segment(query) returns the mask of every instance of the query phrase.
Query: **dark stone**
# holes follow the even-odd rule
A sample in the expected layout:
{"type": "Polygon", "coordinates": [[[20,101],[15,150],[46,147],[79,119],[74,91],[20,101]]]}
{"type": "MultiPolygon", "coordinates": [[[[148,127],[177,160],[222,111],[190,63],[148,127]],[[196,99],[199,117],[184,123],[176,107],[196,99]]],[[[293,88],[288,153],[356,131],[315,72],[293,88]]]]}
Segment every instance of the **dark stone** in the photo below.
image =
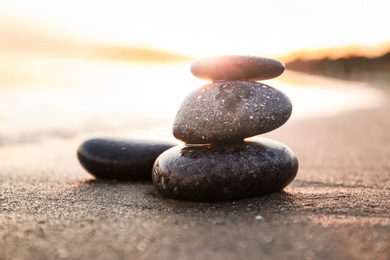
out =
{"type": "Polygon", "coordinates": [[[199,78],[213,81],[222,80],[262,80],[274,78],[280,75],[284,72],[285,68],[284,64],[280,61],[275,59],[269,58],[250,56],[228,55],[226,56],[220,56],[201,59],[192,64],[191,69],[192,74],[199,78]]]}
{"type": "Polygon", "coordinates": [[[292,151],[283,144],[269,139],[259,138],[259,141],[247,141],[215,145],[181,146],[174,147],[161,154],[155,162],[152,174],[154,186],[163,197],[182,200],[206,201],[230,200],[263,195],[279,191],[291,183],[297,174],[298,162],[292,151]]]}
{"type": "Polygon", "coordinates": [[[177,144],[173,142],[149,140],[125,139],[103,138],[96,138],[84,142],[79,148],[77,154],[79,160],[81,164],[86,170],[97,178],[104,179],[128,180],[137,179],[151,179],[151,171],[155,160],[161,153],[177,144]]]}
{"type": "Polygon", "coordinates": [[[258,82],[250,81],[223,81],[212,83],[201,87],[190,93],[182,103],[174,121],[173,128],[173,133],[176,138],[190,144],[202,144],[235,140],[239,140],[271,131],[283,125],[290,117],[292,110],[292,104],[288,97],[280,91],[267,85],[258,82]]]}

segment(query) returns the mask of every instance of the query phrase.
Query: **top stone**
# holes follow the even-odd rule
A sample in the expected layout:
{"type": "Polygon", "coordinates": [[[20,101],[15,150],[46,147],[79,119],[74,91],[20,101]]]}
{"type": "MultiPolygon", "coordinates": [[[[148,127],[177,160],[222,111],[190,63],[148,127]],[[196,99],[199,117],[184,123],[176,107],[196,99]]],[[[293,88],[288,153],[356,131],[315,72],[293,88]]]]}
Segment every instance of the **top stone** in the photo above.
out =
{"type": "Polygon", "coordinates": [[[280,75],[284,72],[285,68],[284,64],[280,61],[276,59],[252,56],[227,55],[225,56],[219,56],[200,59],[192,64],[191,71],[193,75],[201,79],[216,81],[231,80],[264,80],[274,78],[280,75]]]}

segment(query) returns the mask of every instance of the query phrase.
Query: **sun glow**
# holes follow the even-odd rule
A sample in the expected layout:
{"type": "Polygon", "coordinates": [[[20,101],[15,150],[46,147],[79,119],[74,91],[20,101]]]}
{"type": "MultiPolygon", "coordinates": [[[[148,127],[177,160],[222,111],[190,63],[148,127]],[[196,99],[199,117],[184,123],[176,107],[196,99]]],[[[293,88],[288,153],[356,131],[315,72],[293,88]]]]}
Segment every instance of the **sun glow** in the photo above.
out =
{"type": "Polygon", "coordinates": [[[218,1],[198,1],[191,3],[171,0],[163,1],[144,0],[140,1],[124,1],[118,0],[108,1],[59,1],[39,0],[35,1],[21,0],[0,0],[1,19],[12,19],[33,26],[41,27],[50,30],[53,34],[70,36],[80,41],[120,45],[146,46],[197,57],[222,54],[283,55],[297,50],[354,45],[377,45],[390,41],[390,35],[386,27],[390,22],[389,11],[390,1],[328,1],[321,3],[307,0],[287,1],[242,1],[238,2],[218,1]]]}

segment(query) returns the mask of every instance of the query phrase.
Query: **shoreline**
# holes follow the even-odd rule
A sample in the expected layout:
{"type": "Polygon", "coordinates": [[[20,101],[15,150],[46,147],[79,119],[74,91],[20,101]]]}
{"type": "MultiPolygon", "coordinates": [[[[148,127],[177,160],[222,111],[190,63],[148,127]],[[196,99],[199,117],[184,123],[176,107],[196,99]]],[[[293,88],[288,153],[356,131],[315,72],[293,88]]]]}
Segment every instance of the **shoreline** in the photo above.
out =
{"type": "MultiPolygon", "coordinates": [[[[156,136],[171,137],[171,123],[183,98],[194,89],[208,83],[192,76],[187,65],[141,67],[107,63],[87,63],[85,68],[80,64],[75,68],[70,69],[68,64],[64,65],[59,62],[55,67],[53,78],[41,79],[29,83],[25,86],[12,86],[6,89],[0,89],[0,120],[2,124],[0,128],[0,146],[13,145],[22,143],[42,141],[46,138],[71,138],[86,134],[96,135],[100,134],[127,135],[132,134],[137,136],[142,134],[156,136]],[[151,74],[157,74],[156,79],[142,80],[151,74]],[[89,74],[96,70],[99,75],[95,78],[89,74]],[[64,75],[59,78],[58,73],[64,69],[64,75]],[[166,82],[162,86],[160,77],[164,78],[166,82]],[[123,83],[110,85],[113,79],[117,82],[123,83]],[[176,78],[175,82],[171,82],[172,78],[176,78]],[[39,83],[44,85],[36,87],[39,83]]],[[[351,82],[287,71],[277,79],[267,80],[261,82],[279,89],[289,96],[293,104],[293,112],[289,121],[299,121],[316,118],[327,118],[351,111],[378,107],[385,102],[384,94],[388,89],[362,82],[351,82]]],[[[39,78],[46,73],[45,68],[38,74],[39,78]]]]}

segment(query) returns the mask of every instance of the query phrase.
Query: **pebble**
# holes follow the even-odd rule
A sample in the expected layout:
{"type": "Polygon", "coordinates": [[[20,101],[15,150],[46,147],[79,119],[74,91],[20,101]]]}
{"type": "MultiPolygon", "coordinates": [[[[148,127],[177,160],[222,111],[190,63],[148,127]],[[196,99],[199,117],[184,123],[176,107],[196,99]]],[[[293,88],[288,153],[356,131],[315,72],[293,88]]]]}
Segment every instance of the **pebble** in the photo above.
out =
{"type": "Polygon", "coordinates": [[[256,138],[259,140],[219,144],[188,146],[176,146],[162,153],[155,162],[152,174],[154,186],[162,196],[173,199],[199,201],[213,201],[238,199],[262,195],[280,191],[295,179],[298,168],[298,162],[292,151],[286,146],[276,141],[263,138],[256,138]]]}
{"type": "Polygon", "coordinates": [[[96,138],[88,140],[81,144],[77,152],[78,159],[83,167],[91,174],[97,178],[102,179],[128,180],[139,179],[151,179],[151,173],[154,161],[161,153],[177,144],[174,142],[165,141],[129,139],[109,138],[96,138]]]}
{"type": "Polygon", "coordinates": [[[250,81],[219,81],[198,88],[188,95],[182,103],[176,115],[173,126],[173,135],[178,139],[190,144],[202,144],[235,140],[239,140],[271,131],[283,125],[290,117],[292,110],[292,104],[288,97],[280,91],[270,86],[258,82],[250,81]]]}
{"type": "Polygon", "coordinates": [[[193,75],[199,78],[213,81],[224,80],[263,80],[275,78],[283,73],[285,69],[284,63],[276,59],[252,56],[227,55],[225,56],[218,56],[201,59],[193,63],[191,67],[191,71],[193,75]]]}

